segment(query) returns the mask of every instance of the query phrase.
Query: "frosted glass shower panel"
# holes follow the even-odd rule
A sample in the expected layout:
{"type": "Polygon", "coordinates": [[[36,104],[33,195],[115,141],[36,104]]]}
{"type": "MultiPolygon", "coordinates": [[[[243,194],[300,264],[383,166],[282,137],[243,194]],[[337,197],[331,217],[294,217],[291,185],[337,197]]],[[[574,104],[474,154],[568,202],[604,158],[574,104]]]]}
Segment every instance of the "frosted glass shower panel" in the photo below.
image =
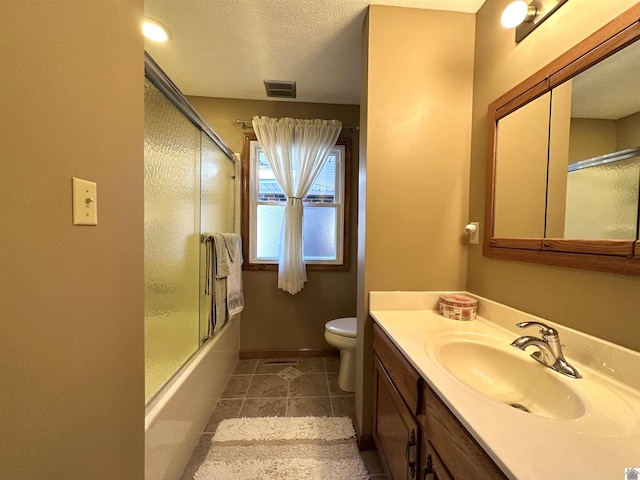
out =
{"type": "Polygon", "coordinates": [[[206,134],[202,133],[202,147],[201,168],[202,172],[201,195],[201,224],[203,232],[234,232],[234,211],[233,207],[235,194],[235,165],[206,134]]]}
{"type": "MultiPolygon", "coordinates": [[[[206,233],[234,233],[235,172],[235,165],[208,136],[202,131],[201,136],[201,232],[206,233]]],[[[200,340],[203,341],[209,333],[210,309],[210,297],[204,295],[204,288],[200,289],[200,340]]],[[[205,285],[205,245],[201,244],[201,285],[205,285]]]]}
{"type": "Polygon", "coordinates": [[[637,238],[638,207],[640,172],[640,158],[633,158],[590,167],[569,172],[567,178],[567,203],[565,223],[565,238],[633,240],[637,238]]]}
{"type": "Polygon", "coordinates": [[[200,220],[200,163],[201,133],[150,81],[145,80],[145,295],[145,395],[147,403],[199,347],[199,284],[200,220]]]}

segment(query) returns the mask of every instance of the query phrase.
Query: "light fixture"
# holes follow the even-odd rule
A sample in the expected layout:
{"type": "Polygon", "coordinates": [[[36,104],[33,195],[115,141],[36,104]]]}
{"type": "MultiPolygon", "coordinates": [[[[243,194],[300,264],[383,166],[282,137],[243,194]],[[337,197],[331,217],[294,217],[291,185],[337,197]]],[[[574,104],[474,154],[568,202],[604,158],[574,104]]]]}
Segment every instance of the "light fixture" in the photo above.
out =
{"type": "Polygon", "coordinates": [[[516,28],[516,43],[521,41],[561,6],[569,0],[529,0],[529,2],[522,0],[518,0],[509,4],[503,12],[501,19],[502,25],[506,28],[516,28]]]}
{"type": "Polygon", "coordinates": [[[170,34],[168,28],[160,22],[154,19],[147,17],[143,19],[142,29],[144,37],[150,40],[157,42],[167,42],[170,38],[170,34]]]}
{"type": "Polygon", "coordinates": [[[528,19],[534,19],[537,10],[536,7],[528,5],[525,0],[518,0],[509,4],[505,9],[501,17],[501,23],[506,28],[514,28],[516,27],[528,19]]]}

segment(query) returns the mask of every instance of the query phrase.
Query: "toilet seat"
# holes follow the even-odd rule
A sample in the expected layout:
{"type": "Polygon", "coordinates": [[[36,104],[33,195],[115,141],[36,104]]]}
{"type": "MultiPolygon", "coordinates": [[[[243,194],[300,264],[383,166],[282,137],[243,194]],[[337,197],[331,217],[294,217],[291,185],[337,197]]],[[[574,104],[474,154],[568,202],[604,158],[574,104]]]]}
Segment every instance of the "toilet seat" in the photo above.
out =
{"type": "Polygon", "coordinates": [[[332,320],[326,323],[326,330],[333,334],[338,335],[344,337],[352,338],[356,339],[357,329],[357,317],[345,317],[332,320]]]}

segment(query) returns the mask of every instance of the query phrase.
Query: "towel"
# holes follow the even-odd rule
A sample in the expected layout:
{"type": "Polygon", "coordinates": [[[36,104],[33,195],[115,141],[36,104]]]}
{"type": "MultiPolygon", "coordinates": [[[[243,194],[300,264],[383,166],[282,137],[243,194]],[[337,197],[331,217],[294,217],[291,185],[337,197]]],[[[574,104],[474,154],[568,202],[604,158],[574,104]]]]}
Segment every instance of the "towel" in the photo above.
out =
{"type": "Polygon", "coordinates": [[[215,233],[213,237],[215,245],[215,275],[216,279],[226,278],[230,273],[232,260],[230,254],[229,248],[227,244],[227,236],[232,234],[225,234],[215,233]]]}
{"type": "Polygon", "coordinates": [[[205,294],[212,296],[209,318],[208,336],[213,335],[231,318],[243,310],[244,303],[242,285],[242,266],[243,262],[241,236],[237,234],[203,234],[206,248],[206,273],[205,294]]]}
{"type": "MultiPolygon", "coordinates": [[[[205,295],[210,296],[210,304],[208,310],[208,337],[216,333],[224,324],[226,320],[226,277],[218,278],[218,264],[221,263],[217,261],[219,249],[216,248],[215,235],[204,234],[204,238],[206,254],[205,269],[205,287],[204,291],[205,295]]],[[[222,250],[226,251],[226,247],[222,250]]]]}
{"type": "Polygon", "coordinates": [[[242,237],[238,234],[222,234],[224,238],[229,256],[230,261],[229,268],[229,275],[227,276],[226,287],[227,310],[230,318],[243,311],[244,306],[244,302],[242,280],[242,266],[243,262],[242,249],[242,237]]]}

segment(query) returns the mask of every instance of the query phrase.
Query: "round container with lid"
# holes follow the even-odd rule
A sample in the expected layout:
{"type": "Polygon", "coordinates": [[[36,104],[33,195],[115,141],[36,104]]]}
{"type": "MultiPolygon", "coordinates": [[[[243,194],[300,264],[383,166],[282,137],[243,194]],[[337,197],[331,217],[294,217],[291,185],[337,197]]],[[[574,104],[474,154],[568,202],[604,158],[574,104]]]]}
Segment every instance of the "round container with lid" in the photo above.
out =
{"type": "Polygon", "coordinates": [[[439,299],[439,310],[440,314],[447,318],[452,319],[465,321],[474,320],[476,319],[478,300],[467,295],[454,294],[450,295],[442,295],[439,299]]]}

